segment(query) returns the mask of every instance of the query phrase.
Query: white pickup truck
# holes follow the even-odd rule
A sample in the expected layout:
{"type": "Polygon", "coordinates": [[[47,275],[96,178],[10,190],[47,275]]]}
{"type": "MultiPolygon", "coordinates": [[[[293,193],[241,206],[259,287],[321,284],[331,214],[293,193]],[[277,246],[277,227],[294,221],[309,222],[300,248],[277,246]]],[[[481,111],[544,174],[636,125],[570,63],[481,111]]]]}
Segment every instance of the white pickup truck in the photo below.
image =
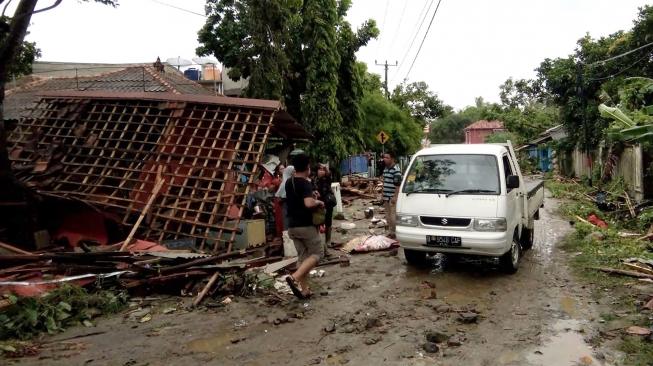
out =
{"type": "Polygon", "coordinates": [[[528,181],[523,178],[511,143],[503,144],[474,144],[434,145],[415,154],[403,179],[398,196],[396,237],[403,248],[408,263],[414,265],[424,264],[427,253],[442,253],[499,257],[501,269],[510,274],[517,272],[522,251],[532,248],[534,237],[534,220],[539,219],[539,208],[543,206],[544,190],[543,181],[528,181]]]}

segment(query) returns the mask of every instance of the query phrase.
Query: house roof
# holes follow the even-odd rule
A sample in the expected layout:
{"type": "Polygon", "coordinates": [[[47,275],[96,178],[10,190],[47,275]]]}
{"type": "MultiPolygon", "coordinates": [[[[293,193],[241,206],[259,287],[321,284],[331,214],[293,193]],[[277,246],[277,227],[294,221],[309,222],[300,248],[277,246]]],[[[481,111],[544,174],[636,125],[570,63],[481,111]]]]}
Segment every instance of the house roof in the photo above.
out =
{"type": "Polygon", "coordinates": [[[166,72],[162,73],[157,72],[150,66],[130,66],[119,70],[98,75],[64,78],[40,78],[16,88],[7,90],[4,103],[4,119],[16,119],[24,115],[26,111],[34,105],[40,94],[50,91],[99,91],[122,92],[144,92],[201,95],[213,95],[210,91],[193,81],[186,78],[178,71],[173,68],[166,68],[166,72]]]}
{"type": "Polygon", "coordinates": [[[487,120],[479,120],[465,127],[465,130],[475,130],[488,129],[492,130],[497,129],[503,129],[504,127],[503,122],[496,120],[489,121],[487,120]]]}
{"type": "Polygon", "coordinates": [[[121,217],[123,224],[131,226],[152,195],[154,204],[148,212],[151,218],[148,224],[141,227],[141,237],[159,241],[192,238],[203,249],[218,252],[229,251],[251,187],[255,180],[268,139],[276,132],[287,135],[302,133],[310,137],[292,117],[282,109],[278,101],[196,95],[186,95],[163,92],[54,91],[44,93],[26,118],[20,119],[8,138],[9,154],[16,177],[27,185],[54,196],[84,201],[121,217]],[[163,182],[158,195],[154,189],[161,178],[163,182]]]}

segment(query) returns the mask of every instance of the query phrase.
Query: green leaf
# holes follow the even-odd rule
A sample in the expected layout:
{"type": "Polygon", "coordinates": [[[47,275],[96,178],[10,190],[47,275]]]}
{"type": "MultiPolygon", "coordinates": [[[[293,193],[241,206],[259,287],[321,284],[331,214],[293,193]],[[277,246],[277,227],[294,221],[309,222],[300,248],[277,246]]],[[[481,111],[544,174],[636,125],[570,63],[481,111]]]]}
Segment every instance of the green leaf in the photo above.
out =
{"type": "Polygon", "coordinates": [[[32,326],[36,326],[38,323],[38,313],[36,309],[30,308],[28,308],[24,310],[24,316],[27,322],[32,326]]]}
{"type": "Polygon", "coordinates": [[[45,325],[46,329],[49,334],[53,334],[54,333],[59,329],[53,317],[47,317],[46,320],[45,325]]]}
{"type": "Polygon", "coordinates": [[[7,294],[3,296],[12,304],[16,304],[18,300],[18,297],[12,294],[7,294]]]}
{"type": "Polygon", "coordinates": [[[63,310],[69,312],[72,310],[72,309],[71,305],[67,303],[62,301],[63,302],[59,302],[58,307],[63,310]]]}
{"type": "Polygon", "coordinates": [[[7,352],[16,352],[17,350],[16,348],[10,345],[6,344],[0,344],[0,350],[7,352]]]}
{"type": "Polygon", "coordinates": [[[618,122],[622,124],[622,127],[629,128],[627,127],[632,127],[636,124],[618,108],[614,107],[609,107],[604,104],[600,104],[598,108],[602,117],[611,118],[618,122]]]}
{"type": "Polygon", "coordinates": [[[63,311],[57,311],[57,317],[56,315],[57,320],[64,320],[70,317],[71,315],[70,313],[63,311]]]}

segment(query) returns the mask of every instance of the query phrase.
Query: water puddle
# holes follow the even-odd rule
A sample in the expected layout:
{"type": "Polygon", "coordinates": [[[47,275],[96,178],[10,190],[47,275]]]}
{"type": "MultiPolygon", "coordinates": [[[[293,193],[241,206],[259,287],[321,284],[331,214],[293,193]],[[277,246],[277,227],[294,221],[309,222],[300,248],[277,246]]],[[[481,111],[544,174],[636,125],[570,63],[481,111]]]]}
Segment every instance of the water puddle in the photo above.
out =
{"type": "Polygon", "coordinates": [[[514,364],[519,361],[520,361],[520,355],[515,351],[508,351],[502,353],[497,360],[498,364],[501,365],[507,365],[514,364]]]}
{"type": "Polygon", "coordinates": [[[576,300],[568,296],[565,296],[561,298],[560,302],[560,306],[561,310],[571,317],[575,317],[577,315],[577,311],[576,300]]]}
{"type": "Polygon", "coordinates": [[[527,356],[528,363],[535,366],[566,365],[603,365],[592,356],[592,349],[584,340],[582,334],[578,332],[580,328],[580,322],[572,319],[558,321],[554,326],[555,334],[543,345],[527,356]]]}
{"type": "Polygon", "coordinates": [[[231,341],[234,336],[232,332],[227,332],[222,334],[207,338],[196,339],[192,341],[187,344],[188,349],[193,352],[209,353],[216,352],[227,346],[231,344],[231,341]]]}

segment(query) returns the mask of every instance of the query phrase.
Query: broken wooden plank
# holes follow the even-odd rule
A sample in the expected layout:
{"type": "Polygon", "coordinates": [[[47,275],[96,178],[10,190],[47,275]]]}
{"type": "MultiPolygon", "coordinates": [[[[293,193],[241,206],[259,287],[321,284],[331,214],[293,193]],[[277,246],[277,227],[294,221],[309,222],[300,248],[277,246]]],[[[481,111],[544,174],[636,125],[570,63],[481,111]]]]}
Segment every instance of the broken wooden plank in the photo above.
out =
{"type": "Polygon", "coordinates": [[[249,250],[233,251],[229,253],[204,258],[200,258],[192,261],[177,265],[168,267],[161,268],[160,271],[162,273],[167,273],[174,272],[193,267],[208,264],[213,264],[220,261],[233,258],[244,257],[257,252],[259,249],[251,249],[249,250]]]}
{"type": "Polygon", "coordinates": [[[298,258],[297,257],[294,257],[286,259],[273,263],[269,264],[264,268],[263,272],[269,275],[271,275],[276,272],[292,264],[297,262],[298,258]]]}
{"type": "Polygon", "coordinates": [[[343,267],[348,267],[350,262],[349,257],[344,256],[340,257],[341,258],[321,262],[315,267],[319,267],[336,264],[340,264],[342,268],[343,267]]]}
{"type": "Polygon", "coordinates": [[[603,267],[589,267],[592,269],[612,274],[619,274],[638,278],[642,278],[653,279],[653,275],[646,274],[638,272],[618,269],[603,267]]]}
{"type": "Polygon", "coordinates": [[[624,192],[624,194],[626,201],[627,206],[632,218],[636,218],[636,214],[630,198],[627,192],[624,192]]]}
{"type": "Polygon", "coordinates": [[[342,187],[341,190],[343,192],[354,194],[362,197],[374,199],[377,199],[378,197],[379,196],[375,195],[368,194],[360,190],[354,188],[342,187]]]}
{"type": "Polygon", "coordinates": [[[25,255],[32,255],[33,253],[26,251],[8,244],[1,242],[0,243],[0,248],[7,250],[13,253],[25,255]]]}
{"type": "Polygon", "coordinates": [[[211,288],[217,280],[219,276],[219,272],[215,272],[210,278],[208,283],[198,295],[196,299],[192,302],[194,307],[198,306],[211,288]]]}
{"type": "Polygon", "coordinates": [[[132,229],[128,236],[123,243],[119,251],[124,251],[130,243],[144,218],[148,213],[154,201],[158,196],[158,194],[163,185],[165,180],[161,178],[157,182],[144,209],[142,211],[132,229]]]}

